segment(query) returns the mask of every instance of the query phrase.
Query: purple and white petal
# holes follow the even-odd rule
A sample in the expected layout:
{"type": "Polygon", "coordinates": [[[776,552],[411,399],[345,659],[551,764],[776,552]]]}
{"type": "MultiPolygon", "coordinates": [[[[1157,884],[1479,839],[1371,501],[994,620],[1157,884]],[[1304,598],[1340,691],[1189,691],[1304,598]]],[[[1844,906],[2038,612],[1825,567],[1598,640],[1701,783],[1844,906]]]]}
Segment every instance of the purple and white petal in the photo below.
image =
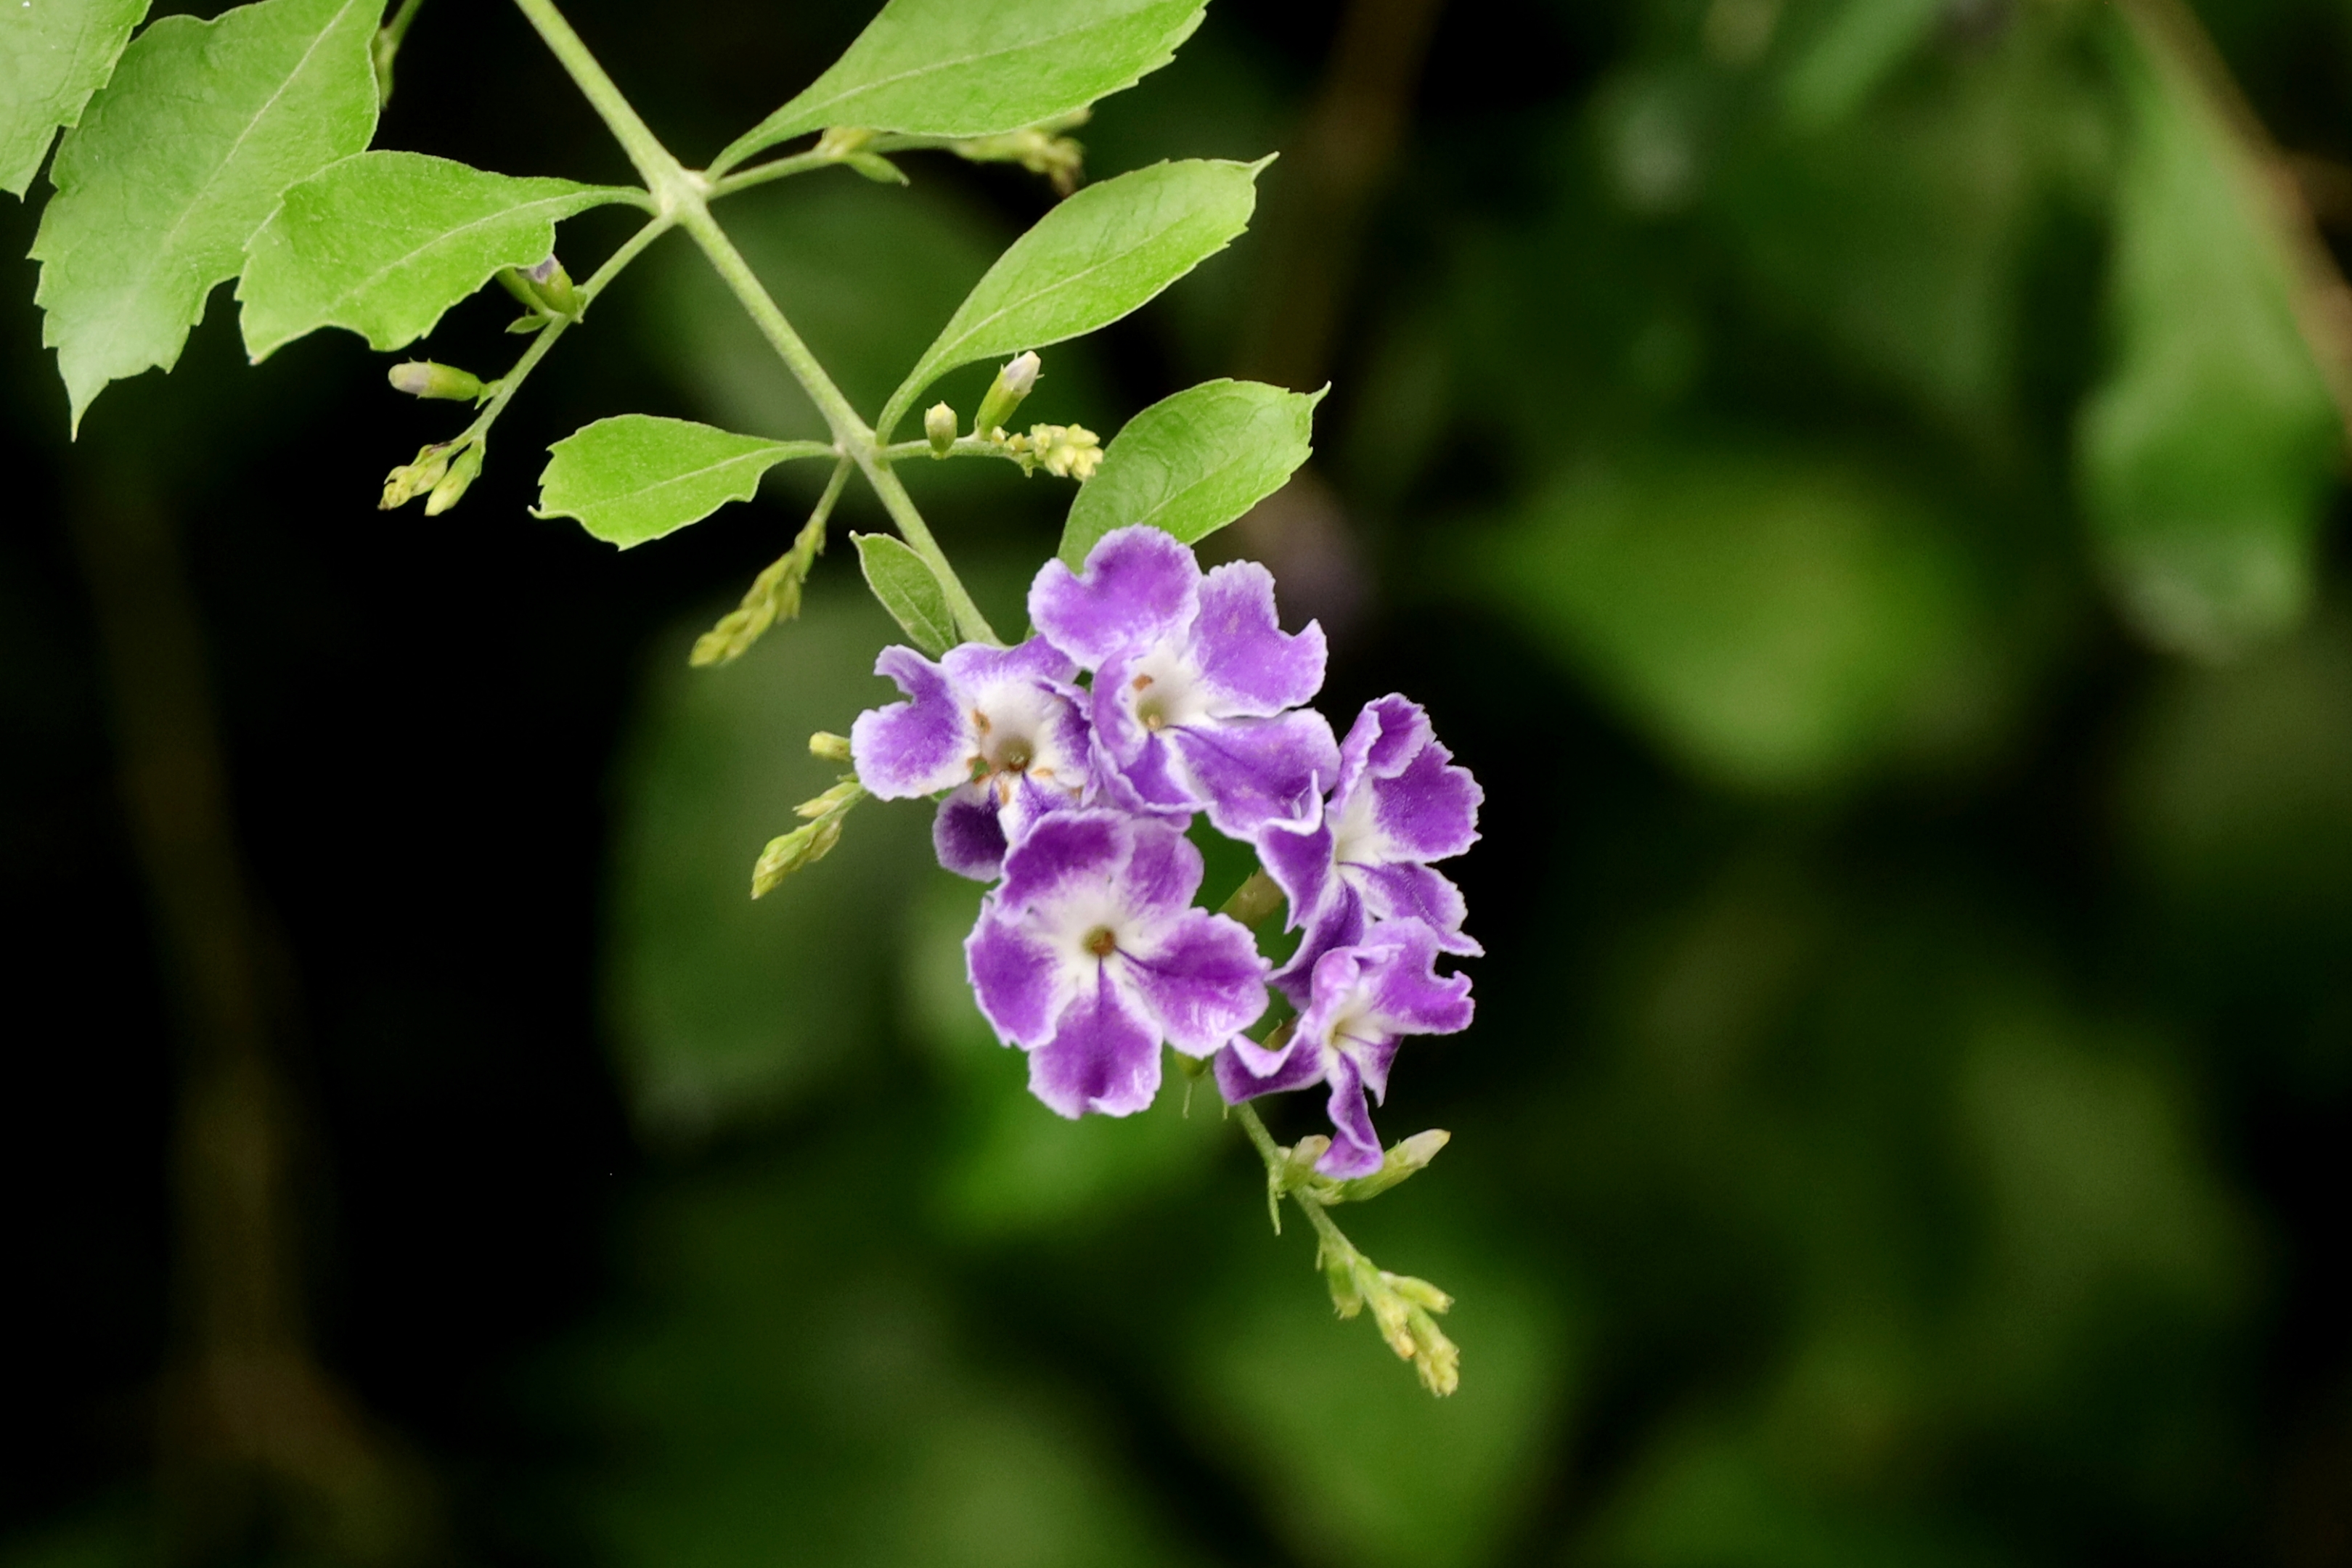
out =
{"type": "Polygon", "coordinates": [[[1379,920],[1412,920],[1432,928],[1443,951],[1471,957],[1483,953],[1483,948],[1460,930],[1466,915],[1466,903],[1455,884],[1433,868],[1412,862],[1390,865],[1340,867],[1341,879],[1358,892],[1370,917],[1379,920]]]}
{"type": "Polygon", "coordinates": [[[1328,1110],[1333,1128],[1332,1143],[1317,1163],[1318,1173],[1337,1179],[1347,1179],[1371,1174],[1381,1167],[1383,1153],[1370,1117],[1363,1081],[1354,1062],[1343,1056],[1331,1064],[1328,1110]]]}
{"type": "Polygon", "coordinates": [[[1265,1094],[1302,1089],[1325,1079],[1326,1068],[1319,1051],[1295,1039],[1281,1051],[1268,1052],[1244,1039],[1235,1039],[1215,1057],[1213,1066],[1219,1091],[1228,1104],[1238,1104],[1265,1094]]]}
{"type": "Polygon", "coordinates": [[[1093,547],[1080,573],[1074,574],[1059,561],[1047,562],[1033,583],[1028,603],[1032,621],[1045,638],[1082,667],[1093,669],[1116,654],[1171,637],[1194,618],[1202,574],[1191,550],[1164,531],[1145,524],[1114,530],[1093,547]]]}
{"type": "Polygon", "coordinates": [[[965,643],[946,652],[940,663],[950,680],[966,690],[982,695],[1003,684],[1066,683],[1077,673],[1074,661],[1043,637],[1034,637],[1012,647],[998,647],[980,643],[965,643]]]}
{"type": "Polygon", "coordinates": [[[1089,1110],[1121,1117],[1150,1106],[1160,1079],[1160,1042],[1155,1032],[1131,1011],[1107,974],[1098,970],[1091,984],[1083,984],[1057,1019],[1052,1037],[1030,1054],[1030,1088],[1039,1100],[1063,1116],[1076,1118],[1089,1110]]]}
{"type": "Polygon", "coordinates": [[[997,894],[1007,909],[1029,911],[1040,904],[1068,902],[1074,895],[1092,892],[1107,902],[1113,879],[1120,874],[1133,852],[1135,831],[1130,819],[1108,811],[1077,810],[1051,814],[1036,822],[1005,857],[1004,880],[997,894]]]}
{"type": "Polygon", "coordinates": [[[1316,965],[1333,950],[1349,947],[1364,940],[1370,923],[1362,898],[1350,881],[1335,880],[1333,894],[1307,919],[1299,943],[1289,959],[1270,979],[1297,1007],[1306,1008],[1311,996],[1316,965]]]}
{"type": "Polygon", "coordinates": [[[851,728],[852,762],[860,784],[878,799],[907,799],[935,794],[968,778],[973,727],[946,671],[909,647],[889,647],[877,657],[876,673],[894,680],[909,700],[860,714],[851,728]]]}
{"type": "Polygon", "coordinates": [[[1313,710],[1299,710],[1272,718],[1234,720],[1165,731],[1196,796],[1220,832],[1245,842],[1270,820],[1311,821],[1321,809],[1320,785],[1337,771],[1339,751],[1327,721],[1313,710]]]}
{"type": "Polygon", "coordinates": [[[1463,853],[1477,839],[1475,822],[1484,794],[1469,771],[1452,763],[1450,752],[1435,740],[1423,709],[1393,693],[1366,706],[1349,734],[1334,805],[1341,863],[1375,864],[1433,861],[1463,853]]]}
{"type": "Polygon", "coordinates": [[[1265,980],[1268,967],[1246,929],[1229,918],[1189,908],[1130,950],[1123,946],[1118,957],[1122,978],[1159,1022],[1169,1044],[1197,1058],[1216,1051],[1264,1013],[1266,1003],[1265,980]]]}
{"type": "Polygon", "coordinates": [[[995,795],[982,784],[963,784],[951,790],[940,803],[933,825],[933,841],[939,863],[948,870],[978,881],[993,881],[1001,873],[1008,845],[995,795]]]}
{"type": "Polygon", "coordinates": [[[998,890],[984,897],[980,916],[966,942],[967,970],[981,1010],[1001,1038],[1008,1043],[1034,1048],[1050,1038],[1055,1020],[1067,1005],[1075,987],[1072,965],[1038,935],[1005,911],[998,890]]]}
{"type": "Polygon", "coordinates": [[[1355,1031],[1365,1037],[1457,1033],[1470,1026],[1474,1011],[1467,975],[1439,975],[1434,967],[1439,950],[1437,933],[1417,921],[1400,921],[1375,925],[1366,944],[1354,951],[1372,955],[1358,973],[1357,982],[1370,1005],[1363,1026],[1355,1031]]]}
{"type": "Polygon", "coordinates": [[[1155,922],[1174,920],[1187,911],[1205,873],[1202,853],[1177,826],[1155,818],[1142,817],[1132,822],[1133,848],[1119,876],[1125,904],[1135,915],[1155,922]]]}
{"type": "Polygon", "coordinates": [[[1213,568],[1202,582],[1187,653],[1211,699],[1212,711],[1221,717],[1268,717],[1309,701],[1322,687],[1327,645],[1319,625],[1311,623],[1296,636],[1282,633],[1276,619],[1274,580],[1264,565],[1240,561],[1213,568]]]}

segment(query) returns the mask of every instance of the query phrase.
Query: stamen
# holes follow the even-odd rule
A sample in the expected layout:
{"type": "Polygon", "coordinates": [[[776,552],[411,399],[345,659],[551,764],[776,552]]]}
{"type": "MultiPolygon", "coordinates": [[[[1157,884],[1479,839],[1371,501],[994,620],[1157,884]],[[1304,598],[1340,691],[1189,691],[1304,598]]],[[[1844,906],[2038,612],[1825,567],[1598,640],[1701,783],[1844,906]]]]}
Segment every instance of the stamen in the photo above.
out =
{"type": "Polygon", "coordinates": [[[1087,934],[1082,944],[1086,950],[1098,958],[1108,958],[1117,950],[1117,939],[1115,933],[1108,927],[1097,927],[1087,934]]]}

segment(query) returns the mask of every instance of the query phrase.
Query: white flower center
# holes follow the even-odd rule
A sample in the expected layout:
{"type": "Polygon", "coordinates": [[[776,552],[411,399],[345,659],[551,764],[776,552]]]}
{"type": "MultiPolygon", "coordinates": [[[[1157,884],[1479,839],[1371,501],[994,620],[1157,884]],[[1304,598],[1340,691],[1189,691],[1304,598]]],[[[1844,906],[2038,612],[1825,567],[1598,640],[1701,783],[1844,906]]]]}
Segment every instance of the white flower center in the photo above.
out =
{"type": "Polygon", "coordinates": [[[1207,715],[1208,702],[1199,688],[1197,674],[1171,645],[1163,644],[1136,663],[1128,680],[1128,700],[1139,721],[1150,731],[1192,723],[1207,715]]]}
{"type": "Polygon", "coordinates": [[[1374,816],[1371,789],[1360,787],[1354,793],[1334,825],[1334,862],[1339,865],[1370,864],[1381,834],[1374,816]]]}

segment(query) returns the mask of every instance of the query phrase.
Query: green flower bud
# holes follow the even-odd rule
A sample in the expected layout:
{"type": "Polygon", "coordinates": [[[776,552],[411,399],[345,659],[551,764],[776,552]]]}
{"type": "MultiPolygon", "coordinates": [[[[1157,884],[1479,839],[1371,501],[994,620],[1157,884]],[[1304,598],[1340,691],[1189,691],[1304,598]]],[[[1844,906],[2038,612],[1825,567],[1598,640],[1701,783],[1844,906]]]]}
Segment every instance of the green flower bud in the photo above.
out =
{"type": "Polygon", "coordinates": [[[482,468],[482,452],[479,444],[467,446],[450,459],[446,472],[433,487],[425,503],[425,513],[428,517],[440,515],[457,504],[482,468]]]}
{"type": "Polygon", "coordinates": [[[791,875],[824,858],[838,843],[842,830],[842,816],[833,816],[820,818],[769,842],[754,868],[751,896],[756,900],[765,895],[791,875]]]}
{"type": "Polygon", "coordinates": [[[986,437],[1003,427],[1041,376],[1041,357],[1033,351],[1023,353],[1004,365],[988,390],[975,417],[974,427],[976,432],[986,437]]]}
{"type": "Polygon", "coordinates": [[[795,808],[796,815],[812,820],[839,811],[856,803],[864,795],[864,789],[853,776],[844,780],[817,797],[803,803],[795,808]]]}
{"type": "Polygon", "coordinates": [[[1365,1176],[1334,1184],[1328,1202],[1365,1201],[1396,1185],[1426,1166],[1450,1141],[1450,1132],[1441,1130],[1429,1130],[1406,1139],[1387,1150],[1381,1170],[1365,1176]]]}
{"type": "Polygon", "coordinates": [[[387,477],[379,506],[381,510],[394,510],[436,485],[447,471],[455,443],[438,443],[421,447],[413,464],[395,468],[387,477]]]}
{"type": "Polygon", "coordinates": [[[947,403],[934,404],[924,415],[924,426],[926,437],[935,456],[943,458],[947,456],[958,435],[956,413],[947,403]]]}
{"type": "Polygon", "coordinates": [[[484,384],[477,376],[461,369],[431,362],[409,362],[394,365],[388,372],[388,382],[394,389],[415,397],[453,400],[477,400],[484,391],[484,384]]]}
{"type": "Polygon", "coordinates": [[[877,153],[863,152],[852,152],[844,155],[842,161],[862,176],[877,184],[903,186],[910,184],[908,176],[887,158],[877,153]]]}
{"type": "Polygon", "coordinates": [[[545,260],[521,274],[541,302],[554,314],[569,319],[576,319],[580,313],[580,301],[569,275],[556,258],[551,255],[545,260]]]}
{"type": "Polygon", "coordinates": [[[835,733],[821,731],[811,736],[808,744],[810,752],[814,758],[837,763],[848,763],[851,759],[850,742],[846,737],[835,733]]]}
{"type": "Polygon", "coordinates": [[[1383,1285],[1411,1304],[1429,1311],[1441,1313],[1450,1310],[1454,1300],[1447,1293],[1427,1281],[1412,1277],[1397,1275],[1382,1269],[1379,1277],[1383,1285]]]}

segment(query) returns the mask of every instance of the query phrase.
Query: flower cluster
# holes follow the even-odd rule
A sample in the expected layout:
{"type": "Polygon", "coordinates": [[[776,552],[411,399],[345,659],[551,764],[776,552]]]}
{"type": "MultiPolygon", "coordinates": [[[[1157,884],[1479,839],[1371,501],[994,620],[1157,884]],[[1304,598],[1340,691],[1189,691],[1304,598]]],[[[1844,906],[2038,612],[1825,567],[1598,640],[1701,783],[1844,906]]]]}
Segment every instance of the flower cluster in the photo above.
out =
{"type": "Polygon", "coordinates": [[[1060,1114],[1128,1114],[1150,1104],[1159,1088],[1161,1044],[1213,1063],[1227,1100],[1327,1084],[1335,1136],[1317,1169],[1335,1178],[1366,1175],[1382,1160],[1365,1097],[1381,1098],[1402,1037],[1460,1031],[1471,1019],[1468,979],[1438,972],[1441,954],[1475,954],[1458,889],[1429,863],[1462,853],[1475,840],[1479,786],[1436,741],[1420,707],[1394,695],[1368,705],[1342,742],[1309,703],[1322,687],[1327,650],[1319,626],[1282,632],[1268,572],[1248,562],[1202,571],[1189,548],[1160,530],[1137,525],[1106,535],[1077,571],[1048,562],[1029,593],[1034,636],[1012,649],[966,644],[933,661],[907,647],[886,648],[876,667],[907,699],[858,717],[850,740],[857,782],[880,799],[940,796],[933,837],[942,866],[992,886],[966,949],[980,1008],[1003,1040],[1029,1053],[1032,1091],[1060,1114]],[[1285,895],[1301,944],[1277,972],[1238,921],[1195,907],[1204,866],[1186,830],[1202,814],[1219,834],[1250,844],[1285,895]],[[1241,1033],[1265,1013],[1271,984],[1298,1010],[1294,1024],[1256,1043],[1241,1033]]]}

